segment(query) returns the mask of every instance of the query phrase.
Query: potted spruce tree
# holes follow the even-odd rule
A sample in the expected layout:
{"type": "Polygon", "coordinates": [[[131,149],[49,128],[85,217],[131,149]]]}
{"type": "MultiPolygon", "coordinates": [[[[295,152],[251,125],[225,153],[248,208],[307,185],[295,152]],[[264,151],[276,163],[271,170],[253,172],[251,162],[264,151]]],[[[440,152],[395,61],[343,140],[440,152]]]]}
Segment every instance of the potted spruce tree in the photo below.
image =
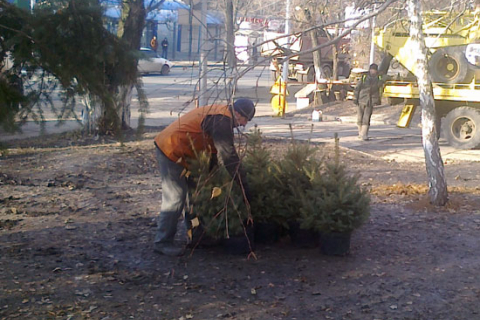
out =
{"type": "Polygon", "coordinates": [[[217,240],[218,243],[222,243],[226,250],[230,253],[239,254],[248,253],[254,250],[253,231],[245,223],[248,215],[246,207],[243,200],[243,194],[238,185],[230,176],[224,167],[218,167],[211,171],[210,168],[210,155],[207,153],[201,153],[189,165],[188,177],[193,182],[189,191],[190,208],[188,209],[191,217],[196,217],[200,220],[201,232],[200,239],[204,236],[210,239],[217,240]]]}
{"type": "Polygon", "coordinates": [[[280,159],[274,163],[274,167],[273,174],[276,179],[276,189],[278,202],[280,207],[279,211],[284,218],[288,221],[288,231],[292,244],[297,247],[314,247],[318,245],[318,233],[314,230],[313,225],[301,224],[301,216],[302,198],[298,195],[311,188],[311,182],[321,171],[323,160],[316,157],[317,148],[313,147],[310,143],[295,141],[292,136],[292,141],[285,155],[280,159]]]}
{"type": "Polygon", "coordinates": [[[301,210],[302,218],[301,226],[305,227],[312,226],[320,233],[320,247],[323,254],[330,255],[344,255],[349,253],[350,249],[350,237],[352,232],[363,224],[368,219],[370,211],[370,198],[367,190],[361,187],[358,182],[359,178],[358,174],[349,174],[344,166],[340,162],[339,142],[337,136],[335,138],[335,157],[333,163],[327,163],[323,174],[314,176],[311,182],[311,188],[300,195],[302,198],[302,205],[301,210]]]}
{"type": "Polygon", "coordinates": [[[281,227],[287,225],[287,220],[281,210],[277,188],[277,182],[273,174],[274,167],[271,152],[264,146],[261,132],[256,125],[254,130],[247,135],[247,145],[244,159],[243,160],[244,167],[247,173],[247,179],[252,194],[251,211],[254,222],[255,243],[272,244],[279,240],[281,233],[281,227]]]}

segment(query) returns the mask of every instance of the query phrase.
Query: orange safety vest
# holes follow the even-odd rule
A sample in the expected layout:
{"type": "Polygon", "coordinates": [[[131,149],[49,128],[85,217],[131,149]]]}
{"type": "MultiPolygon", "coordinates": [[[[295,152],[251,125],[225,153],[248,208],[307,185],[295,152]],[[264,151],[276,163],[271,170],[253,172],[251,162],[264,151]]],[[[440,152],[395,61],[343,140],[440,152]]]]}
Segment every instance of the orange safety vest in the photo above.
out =
{"type": "Polygon", "coordinates": [[[228,105],[210,105],[197,108],[187,113],[171,124],[157,135],[154,140],[157,146],[169,159],[186,167],[187,166],[186,159],[195,157],[196,152],[203,151],[207,151],[213,153],[217,152],[214,146],[213,139],[202,130],[202,123],[206,116],[215,115],[221,115],[232,118],[232,114],[228,105]]]}

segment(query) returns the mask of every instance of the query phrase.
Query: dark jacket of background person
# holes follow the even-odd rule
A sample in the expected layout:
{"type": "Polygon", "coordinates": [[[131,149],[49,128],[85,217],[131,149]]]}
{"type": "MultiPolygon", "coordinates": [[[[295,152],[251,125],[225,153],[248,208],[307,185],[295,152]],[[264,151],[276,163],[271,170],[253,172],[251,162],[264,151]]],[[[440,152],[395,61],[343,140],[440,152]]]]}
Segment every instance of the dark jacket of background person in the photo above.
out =
{"type": "Polygon", "coordinates": [[[377,75],[373,76],[369,74],[364,75],[357,85],[354,92],[354,100],[355,104],[360,105],[371,106],[380,105],[384,82],[381,76],[377,75]]]}

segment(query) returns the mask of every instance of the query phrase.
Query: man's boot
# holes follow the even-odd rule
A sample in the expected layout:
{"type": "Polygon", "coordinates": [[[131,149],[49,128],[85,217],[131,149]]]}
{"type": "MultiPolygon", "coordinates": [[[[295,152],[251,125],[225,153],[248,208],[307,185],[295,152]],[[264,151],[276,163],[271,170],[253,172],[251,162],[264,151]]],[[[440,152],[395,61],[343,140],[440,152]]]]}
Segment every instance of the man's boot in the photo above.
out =
{"type": "Polygon", "coordinates": [[[360,135],[362,140],[365,141],[369,140],[368,133],[369,129],[369,125],[363,125],[361,129],[361,133],[360,135]]]}
{"type": "Polygon", "coordinates": [[[363,141],[362,132],[362,127],[361,123],[359,126],[357,123],[358,131],[358,139],[362,139],[363,141]]]}
{"type": "Polygon", "coordinates": [[[172,243],[154,243],[154,251],[161,254],[169,256],[180,256],[184,255],[185,251],[185,247],[183,246],[172,243]]]}

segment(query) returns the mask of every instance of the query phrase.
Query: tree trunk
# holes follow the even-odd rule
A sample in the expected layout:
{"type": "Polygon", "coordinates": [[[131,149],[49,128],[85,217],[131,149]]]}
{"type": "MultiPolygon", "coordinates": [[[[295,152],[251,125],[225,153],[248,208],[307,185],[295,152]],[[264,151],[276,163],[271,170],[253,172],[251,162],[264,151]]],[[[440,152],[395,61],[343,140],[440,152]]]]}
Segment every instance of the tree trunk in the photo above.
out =
{"type": "MultiPolygon", "coordinates": [[[[338,46],[336,42],[332,47],[332,58],[333,64],[332,75],[332,79],[334,80],[338,80],[338,46]]],[[[339,32],[339,28],[338,24],[336,24],[335,29],[334,38],[338,37],[339,32]]]]}
{"type": "MultiPolygon", "coordinates": [[[[145,17],[146,13],[143,0],[122,0],[122,9],[121,18],[118,25],[117,36],[123,40],[124,40],[129,49],[135,50],[139,49],[142,35],[143,29],[145,25],[145,17]]],[[[136,60],[135,62],[135,69],[136,67],[136,60]]]]}
{"type": "MultiPolygon", "coordinates": [[[[323,74],[322,69],[322,64],[321,49],[318,49],[312,53],[313,55],[313,60],[315,72],[315,77],[316,81],[318,81],[322,78],[323,74]]],[[[312,29],[309,33],[311,39],[312,47],[313,48],[319,45],[318,40],[318,34],[317,29],[312,29]]]]}
{"type": "Polygon", "coordinates": [[[408,0],[407,3],[409,16],[411,21],[410,30],[410,35],[412,39],[412,57],[417,57],[417,78],[420,95],[420,102],[422,110],[422,138],[426,164],[426,169],[429,181],[429,194],[431,203],[438,206],[442,206],[446,204],[448,200],[448,194],[443,162],[440,152],[436,130],[436,120],[435,104],[432,93],[432,85],[428,76],[426,51],[425,42],[422,30],[421,6],[419,0],[408,0]]]}
{"type": "MultiPolygon", "coordinates": [[[[315,81],[319,81],[323,76],[322,64],[321,49],[312,52],[313,58],[313,65],[315,72],[315,81]]],[[[315,25],[315,22],[312,16],[312,12],[315,8],[308,8],[304,11],[305,27],[309,28],[315,25]]],[[[316,28],[309,31],[308,33],[310,37],[312,45],[312,48],[319,45],[318,40],[318,31],[316,28]]],[[[307,74],[308,76],[308,69],[307,74]]]]}
{"type": "Polygon", "coordinates": [[[83,132],[88,135],[93,134],[97,129],[98,123],[100,116],[98,113],[100,108],[98,108],[98,99],[90,94],[85,94],[82,98],[82,100],[84,107],[82,111],[82,118],[83,132]]]}
{"type": "Polygon", "coordinates": [[[133,84],[129,84],[120,86],[118,96],[119,99],[117,103],[117,107],[119,111],[119,114],[121,122],[121,129],[127,129],[131,128],[131,104],[133,93],[133,84]]]}
{"type": "MultiPolygon", "coordinates": [[[[122,11],[121,18],[118,25],[117,36],[124,41],[129,49],[133,51],[139,49],[143,30],[145,25],[145,17],[146,13],[144,5],[144,0],[123,0],[122,5],[122,11]]],[[[116,104],[116,112],[119,118],[122,129],[130,128],[131,104],[133,87],[137,79],[137,60],[133,60],[127,65],[122,66],[124,69],[123,79],[117,79],[118,86],[116,86],[115,98],[116,104]]]]}
{"type": "Polygon", "coordinates": [[[232,0],[226,0],[226,47],[226,60],[229,67],[233,69],[236,67],[235,47],[234,44],[235,38],[234,31],[234,9],[232,0]]]}

